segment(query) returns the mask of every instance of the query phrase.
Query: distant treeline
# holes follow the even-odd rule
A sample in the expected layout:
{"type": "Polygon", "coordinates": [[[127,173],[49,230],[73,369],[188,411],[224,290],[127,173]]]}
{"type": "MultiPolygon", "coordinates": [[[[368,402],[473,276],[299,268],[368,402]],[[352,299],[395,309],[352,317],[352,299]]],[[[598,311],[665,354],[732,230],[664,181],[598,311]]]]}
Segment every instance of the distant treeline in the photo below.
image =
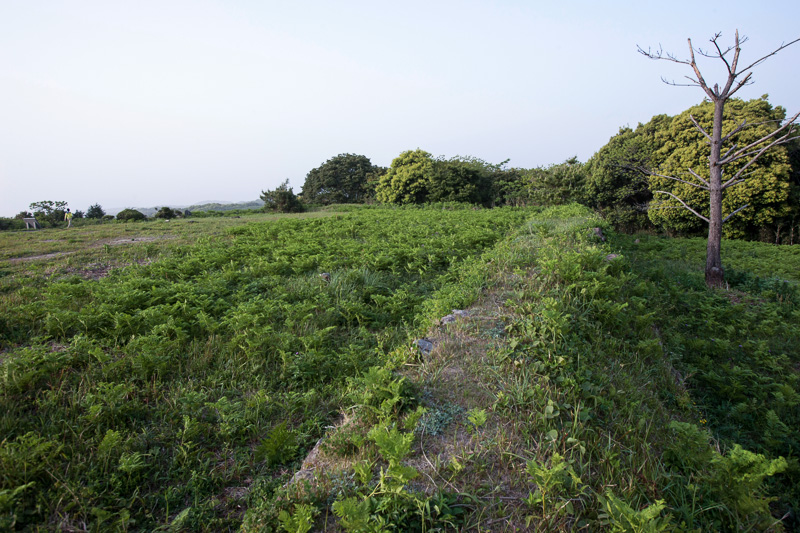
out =
{"type": "MultiPolygon", "coordinates": [[[[113,222],[141,221],[150,219],[199,218],[222,216],[230,217],[250,214],[263,211],[263,203],[260,199],[253,201],[228,204],[214,203],[194,205],[184,209],[173,208],[168,206],[151,208],[128,208],[118,212],[116,216],[106,213],[100,204],[91,205],[86,212],[78,210],[72,212],[72,226],[113,222]]],[[[59,201],[41,201],[32,203],[28,210],[20,212],[12,218],[0,217],[0,230],[26,230],[25,218],[35,218],[39,228],[61,227],[66,225],[67,202],[59,201]]]]}
{"type": "MultiPolygon", "coordinates": [[[[584,164],[573,157],[562,163],[529,169],[507,167],[506,163],[492,164],[474,157],[438,158],[421,149],[405,151],[393,160],[389,168],[373,166],[365,156],[350,154],[338,155],[309,172],[297,202],[292,203],[293,192],[286,182],[273,191],[264,191],[265,208],[283,211],[297,210],[308,205],[374,202],[397,204],[421,204],[433,202],[466,202],[486,207],[505,206],[550,206],[578,202],[594,209],[603,217],[621,231],[656,231],[678,236],[702,235],[708,227],[673,197],[678,197],[700,214],[708,217],[708,193],[692,184],[697,182],[688,169],[708,180],[708,147],[702,135],[692,123],[693,119],[710,132],[713,113],[712,103],[704,102],[676,116],[659,115],[635,128],[625,127],[584,164]]],[[[800,139],[787,144],[775,146],[748,170],[745,180],[727,190],[723,200],[723,215],[727,216],[743,206],[723,227],[727,237],[793,244],[800,238],[800,139]]],[[[765,97],[748,101],[733,99],[727,105],[723,129],[727,134],[746,124],[729,142],[744,146],[778,128],[787,113],[781,106],[772,107],[765,97]]],[[[746,160],[729,164],[725,171],[734,175],[746,160]]]]}
{"type": "MultiPolygon", "coordinates": [[[[584,164],[573,157],[561,163],[528,169],[507,167],[507,161],[495,164],[472,156],[436,157],[420,148],[401,153],[388,168],[375,165],[365,155],[339,154],[308,172],[299,195],[294,193],[287,180],[273,190],[262,191],[260,200],[233,204],[209,203],[181,209],[163,207],[151,213],[128,209],[117,214],[117,220],[143,220],[149,215],[155,218],[239,216],[259,211],[298,212],[332,205],[375,203],[403,205],[443,202],[466,203],[489,208],[500,206],[547,206],[579,203],[591,207],[620,231],[657,231],[676,236],[702,235],[707,226],[679,203],[679,198],[701,215],[708,216],[708,193],[690,183],[697,180],[688,170],[696,171],[702,180],[708,178],[708,145],[693,123],[693,119],[709,131],[714,111],[710,102],[704,102],[676,116],[659,115],[635,128],[624,127],[584,164]]],[[[745,181],[727,190],[723,199],[724,217],[747,205],[723,226],[727,237],[790,244],[800,241],[800,139],[774,147],[749,169],[745,181]]],[[[778,128],[786,113],[782,106],[773,107],[765,97],[748,101],[733,99],[727,105],[723,130],[730,133],[745,123],[731,141],[744,146],[778,128]]],[[[66,202],[36,202],[12,219],[0,219],[0,229],[24,229],[22,218],[34,215],[43,227],[63,225],[66,202]]],[[[98,205],[88,208],[85,217],[101,221],[114,219],[98,205]]],[[[739,170],[735,161],[725,169],[733,175],[739,170]]],[[[77,225],[85,214],[74,212],[77,225]]]]}

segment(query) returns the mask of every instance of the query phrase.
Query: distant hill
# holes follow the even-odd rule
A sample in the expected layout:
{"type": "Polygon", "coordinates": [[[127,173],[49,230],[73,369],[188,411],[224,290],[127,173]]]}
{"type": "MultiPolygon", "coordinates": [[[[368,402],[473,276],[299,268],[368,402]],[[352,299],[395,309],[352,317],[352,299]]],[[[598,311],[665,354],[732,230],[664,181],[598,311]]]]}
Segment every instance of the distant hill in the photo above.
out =
{"type": "MultiPolygon", "coordinates": [[[[219,211],[226,211],[240,209],[257,209],[263,206],[264,202],[258,198],[258,200],[239,202],[213,201],[205,201],[190,205],[164,204],[154,207],[132,207],[149,217],[156,213],[160,207],[167,206],[173,209],[196,211],[208,211],[212,210],[219,211]]],[[[119,212],[129,207],[118,207],[105,209],[106,213],[112,215],[116,216],[119,212]]]]}
{"type": "Polygon", "coordinates": [[[264,202],[259,199],[257,200],[236,203],[222,202],[207,202],[185,207],[191,211],[207,211],[211,210],[220,211],[226,211],[240,209],[258,209],[264,206],[264,202]]]}

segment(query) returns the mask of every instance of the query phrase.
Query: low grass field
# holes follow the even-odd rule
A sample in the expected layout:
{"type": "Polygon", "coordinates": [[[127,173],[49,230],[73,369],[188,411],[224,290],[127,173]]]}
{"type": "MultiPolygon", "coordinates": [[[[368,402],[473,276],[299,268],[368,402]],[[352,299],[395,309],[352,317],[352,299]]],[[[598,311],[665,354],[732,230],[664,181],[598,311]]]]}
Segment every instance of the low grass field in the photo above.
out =
{"type": "Polygon", "coordinates": [[[726,241],[722,246],[730,290],[707,291],[702,280],[703,241],[609,234],[608,242],[596,241],[590,228],[604,224],[578,205],[542,210],[440,208],[352,208],[301,215],[160,221],[0,234],[0,530],[250,531],[765,531],[798,528],[800,472],[800,257],[792,247],[726,241]]]}

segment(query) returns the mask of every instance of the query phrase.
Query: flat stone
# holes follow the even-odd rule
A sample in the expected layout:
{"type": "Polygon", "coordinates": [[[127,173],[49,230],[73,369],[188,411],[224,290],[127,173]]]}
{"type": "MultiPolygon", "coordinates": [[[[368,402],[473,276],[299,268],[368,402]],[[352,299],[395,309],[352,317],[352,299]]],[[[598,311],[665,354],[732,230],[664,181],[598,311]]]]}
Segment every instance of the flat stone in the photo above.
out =
{"type": "Polygon", "coordinates": [[[589,233],[600,239],[601,241],[605,242],[606,238],[603,233],[601,229],[602,228],[596,227],[589,230],[589,233]]]}
{"type": "Polygon", "coordinates": [[[418,339],[413,342],[421,349],[423,355],[429,355],[434,346],[432,342],[426,339],[418,339]]]}

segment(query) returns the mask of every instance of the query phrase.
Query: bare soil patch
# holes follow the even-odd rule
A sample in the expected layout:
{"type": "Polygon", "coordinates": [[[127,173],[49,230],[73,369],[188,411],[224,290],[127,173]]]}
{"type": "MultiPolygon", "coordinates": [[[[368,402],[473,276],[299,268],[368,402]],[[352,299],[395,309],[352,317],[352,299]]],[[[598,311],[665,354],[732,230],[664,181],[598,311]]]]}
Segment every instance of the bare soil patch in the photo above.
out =
{"type": "MultiPolygon", "coordinates": [[[[161,236],[141,236],[112,239],[106,239],[98,241],[84,249],[94,249],[106,245],[114,246],[146,243],[160,240],[173,239],[177,237],[169,235],[161,236]]],[[[11,263],[17,263],[36,260],[47,260],[62,256],[74,254],[77,251],[68,251],[64,252],[53,252],[53,253],[7,259],[11,263]]]]}

